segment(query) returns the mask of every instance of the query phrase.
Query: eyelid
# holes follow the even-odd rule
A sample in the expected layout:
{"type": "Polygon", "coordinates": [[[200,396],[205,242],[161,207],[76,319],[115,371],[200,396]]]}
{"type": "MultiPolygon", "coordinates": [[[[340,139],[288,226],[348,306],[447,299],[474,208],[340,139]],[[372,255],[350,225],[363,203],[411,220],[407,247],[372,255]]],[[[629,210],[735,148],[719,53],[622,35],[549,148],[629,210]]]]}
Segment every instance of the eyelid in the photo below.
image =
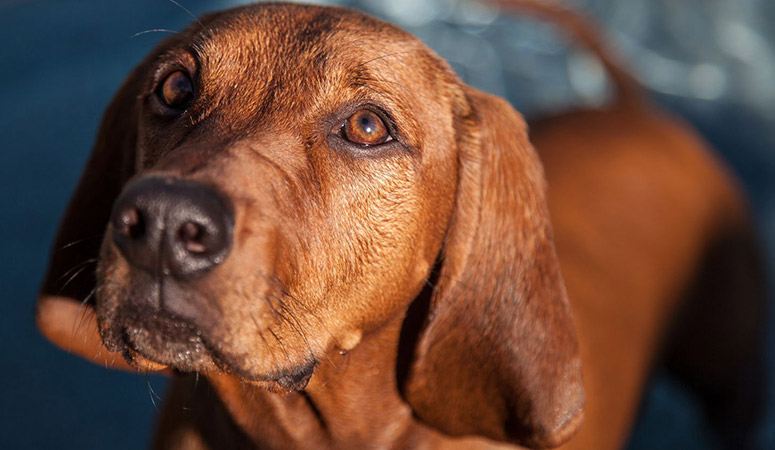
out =
{"type": "Polygon", "coordinates": [[[166,77],[177,70],[183,71],[187,73],[196,89],[199,84],[199,78],[200,66],[199,62],[193,54],[187,50],[177,49],[161,55],[151,78],[150,83],[146,91],[149,93],[153,93],[166,77]]]}
{"type": "Polygon", "coordinates": [[[173,109],[166,105],[157,94],[163,83],[167,77],[176,71],[181,71],[187,74],[191,82],[194,94],[189,106],[195,105],[200,91],[200,77],[199,62],[196,58],[190,51],[183,49],[174,49],[161,55],[159,58],[152,75],[149,79],[143,94],[141,96],[142,102],[149,106],[150,111],[158,117],[169,118],[178,117],[182,115],[190,114],[190,110],[187,108],[182,111],[173,109]]]}

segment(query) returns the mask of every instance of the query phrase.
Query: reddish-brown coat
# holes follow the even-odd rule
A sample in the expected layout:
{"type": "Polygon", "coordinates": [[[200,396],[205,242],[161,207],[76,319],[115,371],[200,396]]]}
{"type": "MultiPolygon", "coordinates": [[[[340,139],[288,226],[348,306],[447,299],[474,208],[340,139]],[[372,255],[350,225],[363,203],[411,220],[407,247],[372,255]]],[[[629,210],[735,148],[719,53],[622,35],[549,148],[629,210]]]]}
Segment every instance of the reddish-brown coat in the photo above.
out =
{"type": "MultiPolygon", "coordinates": [[[[216,350],[184,366],[207,377],[197,386],[190,377],[176,376],[155,441],[158,448],[478,448],[500,447],[494,440],[538,447],[617,449],[627,436],[656,347],[707,242],[723,229],[746,225],[739,194],[702,143],[678,122],[648,107],[621,77],[622,99],[605,111],[581,111],[536,124],[530,132],[542,161],[532,149],[523,120],[507,103],[462,85],[443,62],[412,37],[388,25],[349,10],[274,4],[252,6],[202,18],[202,22],[164,42],[133,72],[108,108],[90,161],[64,219],[55,246],[52,261],[38,305],[38,326],[53,343],[98,363],[127,368],[124,360],[102,348],[98,328],[108,338],[134,300],[126,298],[134,273],[109,238],[99,248],[112,203],[129,177],[158,173],[212,184],[232,200],[235,210],[234,249],[216,270],[186,287],[200,331],[216,350]],[[378,154],[353,153],[328,137],[342,109],[366,99],[389,111],[399,127],[402,143],[378,154]],[[148,100],[164,66],[176,64],[196,73],[199,100],[176,122],[158,118],[148,100]],[[100,254],[98,278],[76,277],[62,289],[58,280],[76,265],[100,254]],[[314,375],[294,383],[272,381],[296,373],[314,362],[314,375]],[[89,295],[97,283],[97,302],[89,295]]],[[[128,349],[132,367],[155,371],[177,365],[158,347],[128,349]]],[[[550,14],[561,25],[569,19],[550,14]]]]}

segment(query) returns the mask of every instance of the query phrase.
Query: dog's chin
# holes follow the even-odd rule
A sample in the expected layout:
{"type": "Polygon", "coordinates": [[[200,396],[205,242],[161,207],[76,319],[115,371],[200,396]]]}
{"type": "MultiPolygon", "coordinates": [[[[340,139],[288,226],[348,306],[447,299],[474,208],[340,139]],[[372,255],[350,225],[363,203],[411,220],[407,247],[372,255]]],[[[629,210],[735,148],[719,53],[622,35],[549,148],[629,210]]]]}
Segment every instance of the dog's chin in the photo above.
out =
{"type": "Polygon", "coordinates": [[[274,392],[298,391],[305,388],[313,374],[315,366],[315,362],[305,362],[293,368],[276,373],[266,374],[257,374],[231,363],[227,359],[214,356],[200,336],[189,337],[186,342],[170,342],[169,340],[161,347],[156,343],[158,339],[145,329],[139,328],[126,329],[127,344],[124,348],[123,355],[128,362],[140,370],[149,371],[157,371],[171,368],[181,372],[218,373],[226,373],[235,375],[247,383],[274,392]]]}
{"type": "Polygon", "coordinates": [[[119,351],[129,363],[140,370],[158,370],[170,368],[183,372],[209,372],[218,370],[220,365],[208,347],[200,332],[190,325],[172,318],[154,314],[151,320],[143,320],[133,317],[118,321],[113,321],[113,326],[103,332],[103,340],[107,348],[112,351],[119,351]]]}
{"type": "Polygon", "coordinates": [[[226,373],[236,376],[247,383],[275,392],[284,392],[304,389],[313,374],[317,362],[306,360],[280,370],[264,373],[246,367],[226,355],[222,355],[216,349],[223,347],[208,340],[206,336],[193,325],[170,315],[157,312],[146,318],[136,314],[122,314],[107,321],[101,329],[103,341],[109,350],[121,353],[128,363],[140,371],[156,371],[171,369],[181,372],[196,372],[206,374],[226,373]]]}
{"type": "Polygon", "coordinates": [[[211,351],[200,335],[191,335],[183,341],[174,341],[164,338],[164,343],[159,344],[160,338],[144,328],[127,328],[125,332],[126,344],[122,353],[129,363],[141,370],[150,371],[157,371],[171,368],[181,372],[218,373],[227,373],[238,377],[247,383],[275,392],[299,391],[305,388],[314,372],[315,361],[306,361],[292,368],[268,374],[253,373],[251,370],[243,368],[223,357],[218,357],[211,351]]]}
{"type": "Polygon", "coordinates": [[[290,391],[298,391],[302,390],[306,387],[314,372],[316,365],[316,361],[307,361],[295,366],[295,367],[265,376],[260,376],[248,375],[244,372],[235,372],[243,381],[266,389],[275,392],[281,391],[285,392],[290,391]]]}

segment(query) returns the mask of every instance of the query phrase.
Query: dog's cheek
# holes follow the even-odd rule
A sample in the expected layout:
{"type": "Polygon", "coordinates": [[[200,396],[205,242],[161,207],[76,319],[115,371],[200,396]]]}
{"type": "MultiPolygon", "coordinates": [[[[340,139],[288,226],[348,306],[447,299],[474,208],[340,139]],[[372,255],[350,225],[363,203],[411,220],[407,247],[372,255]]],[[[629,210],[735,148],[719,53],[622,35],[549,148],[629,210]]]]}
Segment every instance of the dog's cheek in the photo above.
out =
{"type": "Polygon", "coordinates": [[[378,198],[373,199],[366,210],[357,214],[364,221],[351,227],[351,233],[346,239],[357,244],[351,246],[350,262],[354,268],[355,277],[344,288],[344,303],[356,314],[349,314],[344,317],[359,317],[358,321],[368,328],[378,326],[403,307],[429,269],[428,265],[420,256],[424,254],[419,205],[416,193],[410,183],[399,185],[389,191],[383,191],[378,198]]]}

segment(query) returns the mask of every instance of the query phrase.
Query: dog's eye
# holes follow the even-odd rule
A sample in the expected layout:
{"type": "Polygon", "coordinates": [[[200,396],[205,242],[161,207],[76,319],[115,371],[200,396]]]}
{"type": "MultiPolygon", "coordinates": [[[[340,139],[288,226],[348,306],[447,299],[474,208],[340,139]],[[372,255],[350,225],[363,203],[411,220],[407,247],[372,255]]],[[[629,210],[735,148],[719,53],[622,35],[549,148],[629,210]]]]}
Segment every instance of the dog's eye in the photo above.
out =
{"type": "Polygon", "coordinates": [[[164,104],[169,107],[175,109],[182,109],[190,102],[194,95],[193,84],[188,74],[179,70],[169,74],[163,81],[159,88],[157,94],[164,104]]]}
{"type": "Polygon", "coordinates": [[[383,120],[379,115],[372,111],[367,109],[363,109],[358,111],[347,119],[343,126],[344,137],[349,141],[357,144],[366,146],[382,144],[392,139],[387,126],[383,120]]]}

